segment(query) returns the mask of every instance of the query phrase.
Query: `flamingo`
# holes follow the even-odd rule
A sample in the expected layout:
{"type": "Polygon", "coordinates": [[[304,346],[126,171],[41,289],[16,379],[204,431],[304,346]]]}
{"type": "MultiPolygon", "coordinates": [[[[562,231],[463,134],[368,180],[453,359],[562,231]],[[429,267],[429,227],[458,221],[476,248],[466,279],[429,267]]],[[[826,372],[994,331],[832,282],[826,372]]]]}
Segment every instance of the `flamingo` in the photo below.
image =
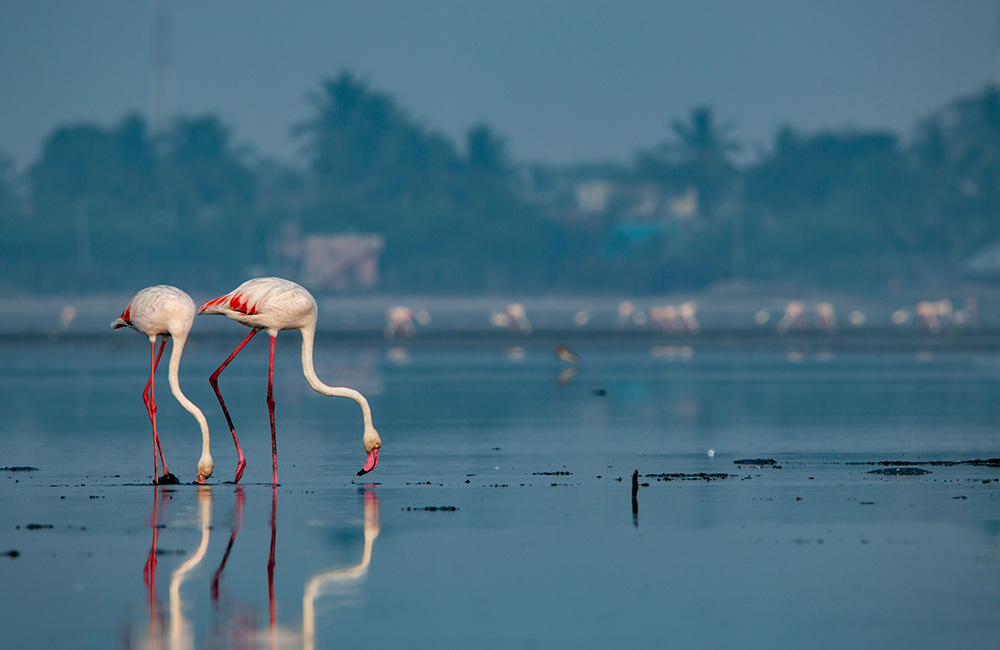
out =
{"type": "Polygon", "coordinates": [[[362,409],[364,422],[363,445],[367,455],[366,462],[357,475],[363,475],[376,468],[381,441],[378,433],[373,425],[369,404],[361,393],[351,388],[328,386],[319,380],[313,367],[313,347],[318,311],[315,299],[305,288],[291,281],[274,277],[265,277],[246,281],[230,293],[209,301],[200,307],[199,314],[220,314],[251,328],[250,332],[213,374],[209,377],[230,428],[238,454],[238,463],[234,482],[239,482],[246,464],[233,423],[218,386],[218,378],[221,373],[254,335],[263,328],[270,335],[270,349],[267,400],[270,417],[273,464],[273,483],[278,484],[273,391],[274,353],[276,336],[280,330],[298,329],[302,336],[302,359],[303,373],[311,388],[324,395],[349,398],[358,403],[362,409]]]}
{"type": "Polygon", "coordinates": [[[154,484],[169,483],[179,483],[178,478],[168,471],[157,430],[154,377],[168,337],[173,339],[168,378],[171,391],[180,404],[195,417],[200,427],[202,436],[202,454],[198,463],[195,483],[202,484],[213,474],[213,461],[210,451],[210,436],[207,421],[201,410],[184,395],[179,387],[178,374],[181,355],[195,316],[195,304],[188,294],[174,286],[158,285],[143,289],[133,296],[122,313],[111,325],[113,329],[129,327],[147,336],[151,345],[151,366],[150,375],[143,393],[143,398],[152,426],[154,441],[154,484]],[[157,453],[163,466],[164,474],[158,478],[157,453]],[[156,338],[162,337],[158,353],[156,353],[156,338]]]}

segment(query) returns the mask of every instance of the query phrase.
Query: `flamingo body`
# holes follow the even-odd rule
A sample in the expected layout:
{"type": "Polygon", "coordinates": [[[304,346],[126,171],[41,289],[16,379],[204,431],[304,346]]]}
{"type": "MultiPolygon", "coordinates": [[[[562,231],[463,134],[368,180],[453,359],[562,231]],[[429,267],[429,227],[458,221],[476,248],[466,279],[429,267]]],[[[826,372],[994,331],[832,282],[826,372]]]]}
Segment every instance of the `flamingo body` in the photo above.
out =
{"type": "Polygon", "coordinates": [[[277,484],[276,438],[274,419],[273,382],[273,360],[276,335],[281,330],[298,329],[302,336],[302,357],[303,373],[312,388],[324,395],[350,398],[361,406],[364,419],[363,445],[367,454],[365,465],[358,475],[363,475],[377,466],[381,440],[372,423],[370,408],[366,398],[353,388],[327,386],[317,378],[313,365],[313,347],[318,311],[315,299],[305,288],[291,281],[274,277],[265,277],[246,281],[230,293],[209,301],[200,307],[199,314],[220,314],[251,328],[251,332],[210,378],[230,428],[239,457],[235,481],[239,481],[245,466],[245,461],[235,429],[218,386],[218,377],[249,340],[260,330],[266,330],[270,337],[270,350],[268,392],[268,403],[272,434],[273,482],[277,484]]]}
{"type": "Polygon", "coordinates": [[[205,303],[199,310],[199,314],[221,314],[248,327],[267,330],[273,337],[279,330],[298,329],[309,326],[316,327],[318,309],[315,299],[306,289],[296,283],[279,278],[257,278],[245,282],[230,293],[205,303]]]}
{"type": "Polygon", "coordinates": [[[178,375],[180,359],[195,316],[195,304],[188,294],[178,288],[167,285],[156,285],[144,289],[135,294],[121,314],[111,325],[113,329],[129,327],[147,336],[151,344],[151,371],[143,397],[152,424],[154,437],[154,483],[177,482],[175,477],[167,470],[156,427],[155,372],[167,338],[173,339],[168,378],[172,393],[181,405],[193,415],[201,428],[203,447],[195,482],[202,483],[213,474],[213,461],[209,450],[210,442],[208,424],[201,410],[188,399],[180,389],[178,375]],[[164,467],[164,475],[156,479],[158,472],[156,467],[157,451],[164,467]],[[159,354],[155,354],[156,337],[162,337],[159,354]]]}

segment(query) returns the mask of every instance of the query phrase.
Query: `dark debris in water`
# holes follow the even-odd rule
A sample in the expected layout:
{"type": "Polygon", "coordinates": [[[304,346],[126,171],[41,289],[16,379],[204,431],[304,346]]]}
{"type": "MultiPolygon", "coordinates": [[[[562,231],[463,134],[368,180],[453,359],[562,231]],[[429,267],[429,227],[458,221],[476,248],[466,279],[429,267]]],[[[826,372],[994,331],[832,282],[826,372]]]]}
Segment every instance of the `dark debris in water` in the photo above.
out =
{"type": "Polygon", "coordinates": [[[408,507],[404,509],[407,511],[423,511],[434,512],[441,511],[450,512],[457,511],[459,508],[456,506],[426,506],[424,507],[408,507]]]}
{"type": "Polygon", "coordinates": [[[643,477],[656,479],[658,481],[689,480],[699,480],[708,481],[728,479],[731,475],[724,473],[703,473],[669,473],[647,474],[643,477]]]}
{"type": "Polygon", "coordinates": [[[0,471],[15,472],[32,472],[39,471],[39,468],[31,466],[4,466],[0,467],[0,471]]]}
{"type": "Polygon", "coordinates": [[[775,459],[769,459],[759,458],[757,459],[743,459],[732,461],[738,465],[745,465],[758,467],[771,466],[775,468],[780,468],[781,466],[777,465],[775,459]]]}
{"type": "Polygon", "coordinates": [[[558,476],[565,476],[572,475],[572,472],[566,471],[549,471],[545,472],[533,472],[532,475],[545,476],[551,475],[558,476]]]}
{"type": "Polygon", "coordinates": [[[924,475],[932,473],[928,470],[917,467],[888,467],[890,468],[885,468],[870,470],[868,474],[875,474],[891,476],[907,476],[924,475]]]}
{"type": "Polygon", "coordinates": [[[47,524],[29,523],[24,527],[28,530],[51,529],[55,528],[53,524],[47,524]]]}
{"type": "Polygon", "coordinates": [[[922,466],[941,466],[948,467],[960,465],[964,465],[994,467],[1000,468],[1000,458],[993,458],[989,459],[977,459],[957,461],[946,460],[914,461],[852,461],[844,463],[847,465],[891,466],[905,467],[922,466]]]}
{"type": "Polygon", "coordinates": [[[15,549],[11,549],[0,553],[4,557],[16,558],[20,556],[20,552],[15,549]]]}

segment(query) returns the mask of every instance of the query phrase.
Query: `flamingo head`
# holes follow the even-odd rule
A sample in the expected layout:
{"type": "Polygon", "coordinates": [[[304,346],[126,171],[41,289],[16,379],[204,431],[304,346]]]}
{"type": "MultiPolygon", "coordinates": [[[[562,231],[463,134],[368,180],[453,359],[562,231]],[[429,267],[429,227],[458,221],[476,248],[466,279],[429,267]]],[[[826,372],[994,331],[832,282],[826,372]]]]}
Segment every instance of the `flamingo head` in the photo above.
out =
{"type": "Polygon", "coordinates": [[[361,476],[373,470],[377,465],[379,452],[381,445],[381,441],[378,432],[372,427],[368,427],[365,432],[363,440],[365,450],[367,454],[367,458],[364,467],[356,475],[361,476]]]}
{"type": "Polygon", "coordinates": [[[197,484],[204,484],[208,478],[212,475],[214,468],[213,458],[210,456],[203,456],[198,463],[197,475],[194,481],[197,484]]]}

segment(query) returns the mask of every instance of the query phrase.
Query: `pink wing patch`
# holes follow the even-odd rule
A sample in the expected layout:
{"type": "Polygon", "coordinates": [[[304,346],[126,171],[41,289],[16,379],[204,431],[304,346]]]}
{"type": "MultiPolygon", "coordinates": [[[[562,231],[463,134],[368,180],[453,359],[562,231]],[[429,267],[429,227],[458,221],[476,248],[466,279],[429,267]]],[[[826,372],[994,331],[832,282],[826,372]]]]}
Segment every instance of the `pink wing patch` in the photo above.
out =
{"type": "Polygon", "coordinates": [[[253,315],[257,313],[256,307],[249,307],[246,297],[241,294],[234,294],[230,300],[229,305],[231,309],[249,315],[253,315]]]}
{"type": "Polygon", "coordinates": [[[131,302],[123,312],[120,317],[123,322],[130,323],[131,321],[131,302]]]}

